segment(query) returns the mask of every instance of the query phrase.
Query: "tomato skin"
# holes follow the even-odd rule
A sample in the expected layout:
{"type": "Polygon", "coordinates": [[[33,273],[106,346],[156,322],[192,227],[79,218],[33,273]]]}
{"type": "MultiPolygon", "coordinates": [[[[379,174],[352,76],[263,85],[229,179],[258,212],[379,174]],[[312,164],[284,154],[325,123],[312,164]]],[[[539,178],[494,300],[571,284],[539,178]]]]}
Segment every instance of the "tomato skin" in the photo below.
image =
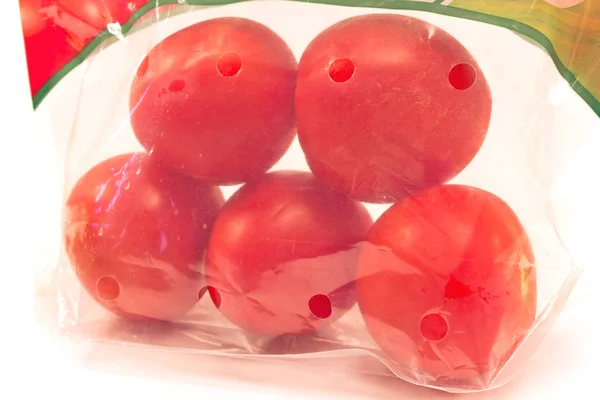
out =
{"type": "Polygon", "coordinates": [[[299,139],[311,169],[319,179],[340,191],[358,200],[375,203],[389,203],[399,200],[408,193],[447,182],[467,166],[479,150],[487,133],[491,112],[490,89],[476,61],[460,43],[446,32],[423,21],[408,16],[383,14],[353,17],[329,27],[310,43],[299,62],[296,104],[299,139]],[[464,88],[465,83],[473,84],[465,90],[457,90],[451,82],[464,88]],[[465,68],[453,68],[465,64],[465,68]]]}
{"type": "Polygon", "coordinates": [[[533,324],[536,313],[537,291],[533,252],[528,238],[516,215],[501,199],[485,191],[468,186],[446,185],[424,190],[395,204],[376,221],[361,252],[358,269],[357,290],[358,303],[370,333],[388,357],[423,383],[461,385],[479,388],[484,387],[507,359],[533,324]]]}
{"type": "Polygon", "coordinates": [[[132,127],[141,144],[167,165],[183,173],[221,185],[241,183],[260,175],[276,163],[289,147],[295,135],[294,100],[296,61],[293,54],[282,39],[265,26],[243,18],[217,18],[193,25],[177,32],[158,44],[141,63],[131,89],[130,102],[132,127]],[[225,69],[226,76],[218,72],[224,59],[225,69]]]}
{"type": "Polygon", "coordinates": [[[369,214],[362,204],[348,199],[320,185],[310,172],[284,171],[267,173],[262,180],[246,184],[227,203],[219,216],[212,234],[207,255],[206,272],[208,285],[213,288],[211,296],[222,313],[235,324],[247,331],[265,335],[278,335],[308,333],[336,320],[355,304],[354,281],[359,247],[373,222],[369,214]],[[319,319],[312,314],[321,314],[308,303],[319,304],[319,298],[327,300],[326,295],[329,299],[332,308],[319,319]]]}
{"type": "Polygon", "coordinates": [[[145,154],[135,153],[117,156],[104,161],[90,169],[74,186],[66,204],[64,236],[68,256],[82,285],[99,304],[120,316],[165,320],[175,319],[186,312],[197,303],[203,280],[200,269],[212,226],[224,201],[223,195],[217,188],[174,173],[156,164],[145,154]]]}

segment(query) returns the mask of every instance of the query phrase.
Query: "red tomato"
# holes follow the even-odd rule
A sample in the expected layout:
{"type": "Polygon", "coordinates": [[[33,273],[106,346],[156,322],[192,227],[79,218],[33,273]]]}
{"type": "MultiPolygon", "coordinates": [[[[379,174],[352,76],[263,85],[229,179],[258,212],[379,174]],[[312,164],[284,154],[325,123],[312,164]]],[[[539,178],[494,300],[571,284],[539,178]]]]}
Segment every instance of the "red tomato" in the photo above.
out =
{"type": "Polygon", "coordinates": [[[482,72],[469,52],[454,38],[442,30],[421,20],[401,15],[368,15],[351,18],[336,24],[324,31],[310,43],[299,63],[296,103],[299,139],[311,168],[318,178],[343,193],[361,201],[387,203],[397,201],[408,193],[448,181],[468,165],[480,148],[487,133],[491,111],[490,91],[482,72]]]}
{"type": "Polygon", "coordinates": [[[245,185],[225,205],[215,225],[209,245],[206,272],[209,292],[215,304],[228,319],[245,330],[266,335],[278,335],[304,333],[312,331],[339,318],[355,303],[354,282],[359,247],[372,223],[370,215],[362,204],[343,197],[320,185],[310,172],[269,172],[262,180],[245,185]]]}
{"type": "Polygon", "coordinates": [[[224,200],[220,189],[174,173],[156,165],[144,154],[135,153],[113,157],[93,167],[75,185],[66,203],[65,241],[68,255],[82,285],[98,303],[116,314],[130,317],[169,320],[179,317],[197,303],[203,280],[200,270],[210,231],[224,200]]]}
{"type": "Polygon", "coordinates": [[[19,0],[20,7],[20,11],[23,33],[25,37],[33,36],[42,31],[48,25],[48,21],[43,9],[43,0],[19,0]]]}
{"type": "Polygon", "coordinates": [[[264,172],[277,162],[289,147],[295,134],[294,111],[294,98],[296,63],[294,56],[283,40],[265,26],[243,18],[217,18],[192,25],[170,36],[157,45],[142,62],[132,85],[130,100],[132,127],[141,144],[166,164],[186,174],[202,178],[216,184],[224,185],[241,183],[264,172]]]}
{"type": "Polygon", "coordinates": [[[450,385],[465,388],[483,388],[503,365],[532,325],[536,314],[537,291],[533,252],[528,237],[516,215],[501,199],[485,191],[468,186],[448,185],[431,188],[404,199],[387,210],[373,226],[360,256],[357,285],[358,302],[370,333],[388,356],[421,383],[450,385]]]}

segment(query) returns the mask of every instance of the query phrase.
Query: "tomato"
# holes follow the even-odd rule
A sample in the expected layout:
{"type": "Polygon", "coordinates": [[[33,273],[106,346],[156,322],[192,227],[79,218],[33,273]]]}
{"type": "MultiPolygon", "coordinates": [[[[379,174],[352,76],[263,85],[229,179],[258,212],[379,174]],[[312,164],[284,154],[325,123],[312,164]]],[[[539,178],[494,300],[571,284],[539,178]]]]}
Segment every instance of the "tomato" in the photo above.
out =
{"type": "Polygon", "coordinates": [[[265,335],[279,335],[308,333],[336,320],[355,304],[354,281],[359,247],[372,223],[371,217],[364,206],[321,186],[310,172],[284,171],[267,173],[261,180],[246,184],[228,201],[218,218],[212,234],[207,255],[206,272],[211,298],[223,314],[235,324],[248,331],[265,335]]]}
{"type": "Polygon", "coordinates": [[[426,384],[478,388],[485,387],[525,336],[535,319],[537,296],[534,256],[528,237],[518,218],[505,202],[491,193],[468,186],[447,185],[431,188],[405,198],[388,209],[375,223],[361,252],[357,274],[357,299],[368,329],[385,354],[401,368],[414,374],[414,379],[426,384]]]}
{"type": "Polygon", "coordinates": [[[333,25],[321,33],[309,45],[299,62],[296,102],[299,139],[311,169],[319,179],[341,192],[361,201],[380,203],[394,202],[411,192],[446,182],[465,168],[479,151],[487,133],[491,112],[491,96],[487,82],[475,59],[457,40],[444,31],[421,20],[406,16],[385,14],[353,17],[333,25]]]}
{"type": "Polygon", "coordinates": [[[222,185],[242,183],[263,173],[276,163],[289,147],[295,135],[294,98],[296,63],[294,56],[283,40],[268,28],[258,23],[243,18],[218,18],[195,24],[173,34],[154,47],[140,65],[132,85],[130,100],[132,127],[141,144],[165,164],[183,173],[222,185]]]}
{"type": "Polygon", "coordinates": [[[203,285],[202,263],[211,228],[224,201],[222,194],[217,188],[174,173],[156,164],[144,154],[135,153],[117,156],[101,162],[88,171],[74,186],[66,204],[64,236],[68,256],[82,285],[96,301],[110,311],[125,317],[170,320],[179,317],[196,304],[203,285]]]}
{"type": "Polygon", "coordinates": [[[22,27],[24,36],[29,37],[37,34],[43,30],[48,25],[48,21],[43,9],[43,0],[19,0],[22,27]]]}

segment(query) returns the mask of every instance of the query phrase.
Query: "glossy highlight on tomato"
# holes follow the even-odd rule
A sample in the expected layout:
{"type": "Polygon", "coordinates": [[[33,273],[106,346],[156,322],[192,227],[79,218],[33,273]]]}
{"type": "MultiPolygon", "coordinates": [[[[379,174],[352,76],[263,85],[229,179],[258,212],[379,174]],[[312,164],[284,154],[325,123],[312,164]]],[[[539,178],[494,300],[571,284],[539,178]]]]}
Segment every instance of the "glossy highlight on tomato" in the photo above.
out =
{"type": "Polygon", "coordinates": [[[362,249],[358,268],[357,289],[358,303],[369,331],[386,355],[401,367],[414,372],[419,382],[468,387],[485,387],[532,327],[536,314],[537,290],[534,256],[528,237],[518,218],[505,202],[489,192],[469,186],[442,185],[405,198],[388,209],[374,224],[362,249]]]}
{"type": "Polygon", "coordinates": [[[262,179],[245,185],[228,201],[219,216],[212,233],[207,256],[206,275],[213,302],[230,321],[247,331],[264,335],[279,335],[308,333],[336,320],[355,304],[354,280],[359,249],[372,223],[371,216],[363,205],[340,195],[321,185],[311,173],[296,171],[279,171],[266,174],[262,179]]]}
{"type": "Polygon", "coordinates": [[[244,18],[217,18],[198,23],[183,29],[168,37],[154,47],[140,65],[131,88],[130,102],[132,127],[141,144],[163,163],[180,172],[220,185],[239,184],[261,175],[277,162],[289,147],[295,135],[294,98],[297,65],[293,54],[284,41],[266,26],[244,18]]]}
{"type": "Polygon", "coordinates": [[[203,285],[202,264],[211,229],[225,198],[218,188],[175,173],[153,162],[145,153],[133,153],[113,157],[96,165],[82,176],[71,191],[65,206],[64,238],[68,256],[79,280],[88,293],[101,305],[112,312],[125,317],[170,320],[180,317],[197,303],[203,285]]]}
{"type": "Polygon", "coordinates": [[[469,51],[450,34],[424,21],[409,16],[381,14],[353,17],[335,24],[318,35],[309,45],[300,59],[296,95],[297,122],[299,139],[311,169],[319,179],[341,192],[361,201],[376,203],[392,203],[415,191],[447,182],[463,170],[477,154],[486,137],[491,115],[491,93],[483,73],[469,51]]]}

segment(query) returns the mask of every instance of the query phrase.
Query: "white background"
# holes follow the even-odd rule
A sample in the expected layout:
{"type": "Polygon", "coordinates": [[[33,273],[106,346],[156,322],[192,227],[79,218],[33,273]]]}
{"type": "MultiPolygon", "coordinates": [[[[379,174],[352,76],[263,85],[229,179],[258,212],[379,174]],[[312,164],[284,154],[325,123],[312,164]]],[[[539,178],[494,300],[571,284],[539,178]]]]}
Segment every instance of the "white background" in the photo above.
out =
{"type": "MultiPolygon", "coordinates": [[[[16,1],[4,4],[1,28],[3,54],[0,74],[2,93],[0,97],[2,121],[0,149],[0,224],[0,250],[3,274],[0,284],[0,399],[23,398],[27,395],[73,399],[124,399],[131,398],[166,399],[210,398],[263,399],[323,399],[337,397],[348,399],[447,399],[447,395],[411,386],[397,380],[355,371],[376,368],[376,363],[361,359],[273,364],[197,356],[174,355],[168,358],[146,350],[99,348],[87,348],[75,355],[59,344],[58,340],[40,329],[34,320],[34,270],[47,260],[47,244],[56,201],[56,184],[53,180],[52,137],[46,120],[33,119],[16,1]]],[[[578,263],[585,271],[563,313],[537,354],[525,367],[521,374],[508,385],[494,392],[468,396],[474,399],[537,399],[590,398],[594,392],[600,355],[598,309],[600,302],[600,273],[597,260],[600,237],[597,228],[600,221],[598,183],[600,136],[598,131],[598,138],[586,146],[563,178],[561,188],[565,201],[575,197],[580,207],[571,213],[569,223],[578,263]]]]}

